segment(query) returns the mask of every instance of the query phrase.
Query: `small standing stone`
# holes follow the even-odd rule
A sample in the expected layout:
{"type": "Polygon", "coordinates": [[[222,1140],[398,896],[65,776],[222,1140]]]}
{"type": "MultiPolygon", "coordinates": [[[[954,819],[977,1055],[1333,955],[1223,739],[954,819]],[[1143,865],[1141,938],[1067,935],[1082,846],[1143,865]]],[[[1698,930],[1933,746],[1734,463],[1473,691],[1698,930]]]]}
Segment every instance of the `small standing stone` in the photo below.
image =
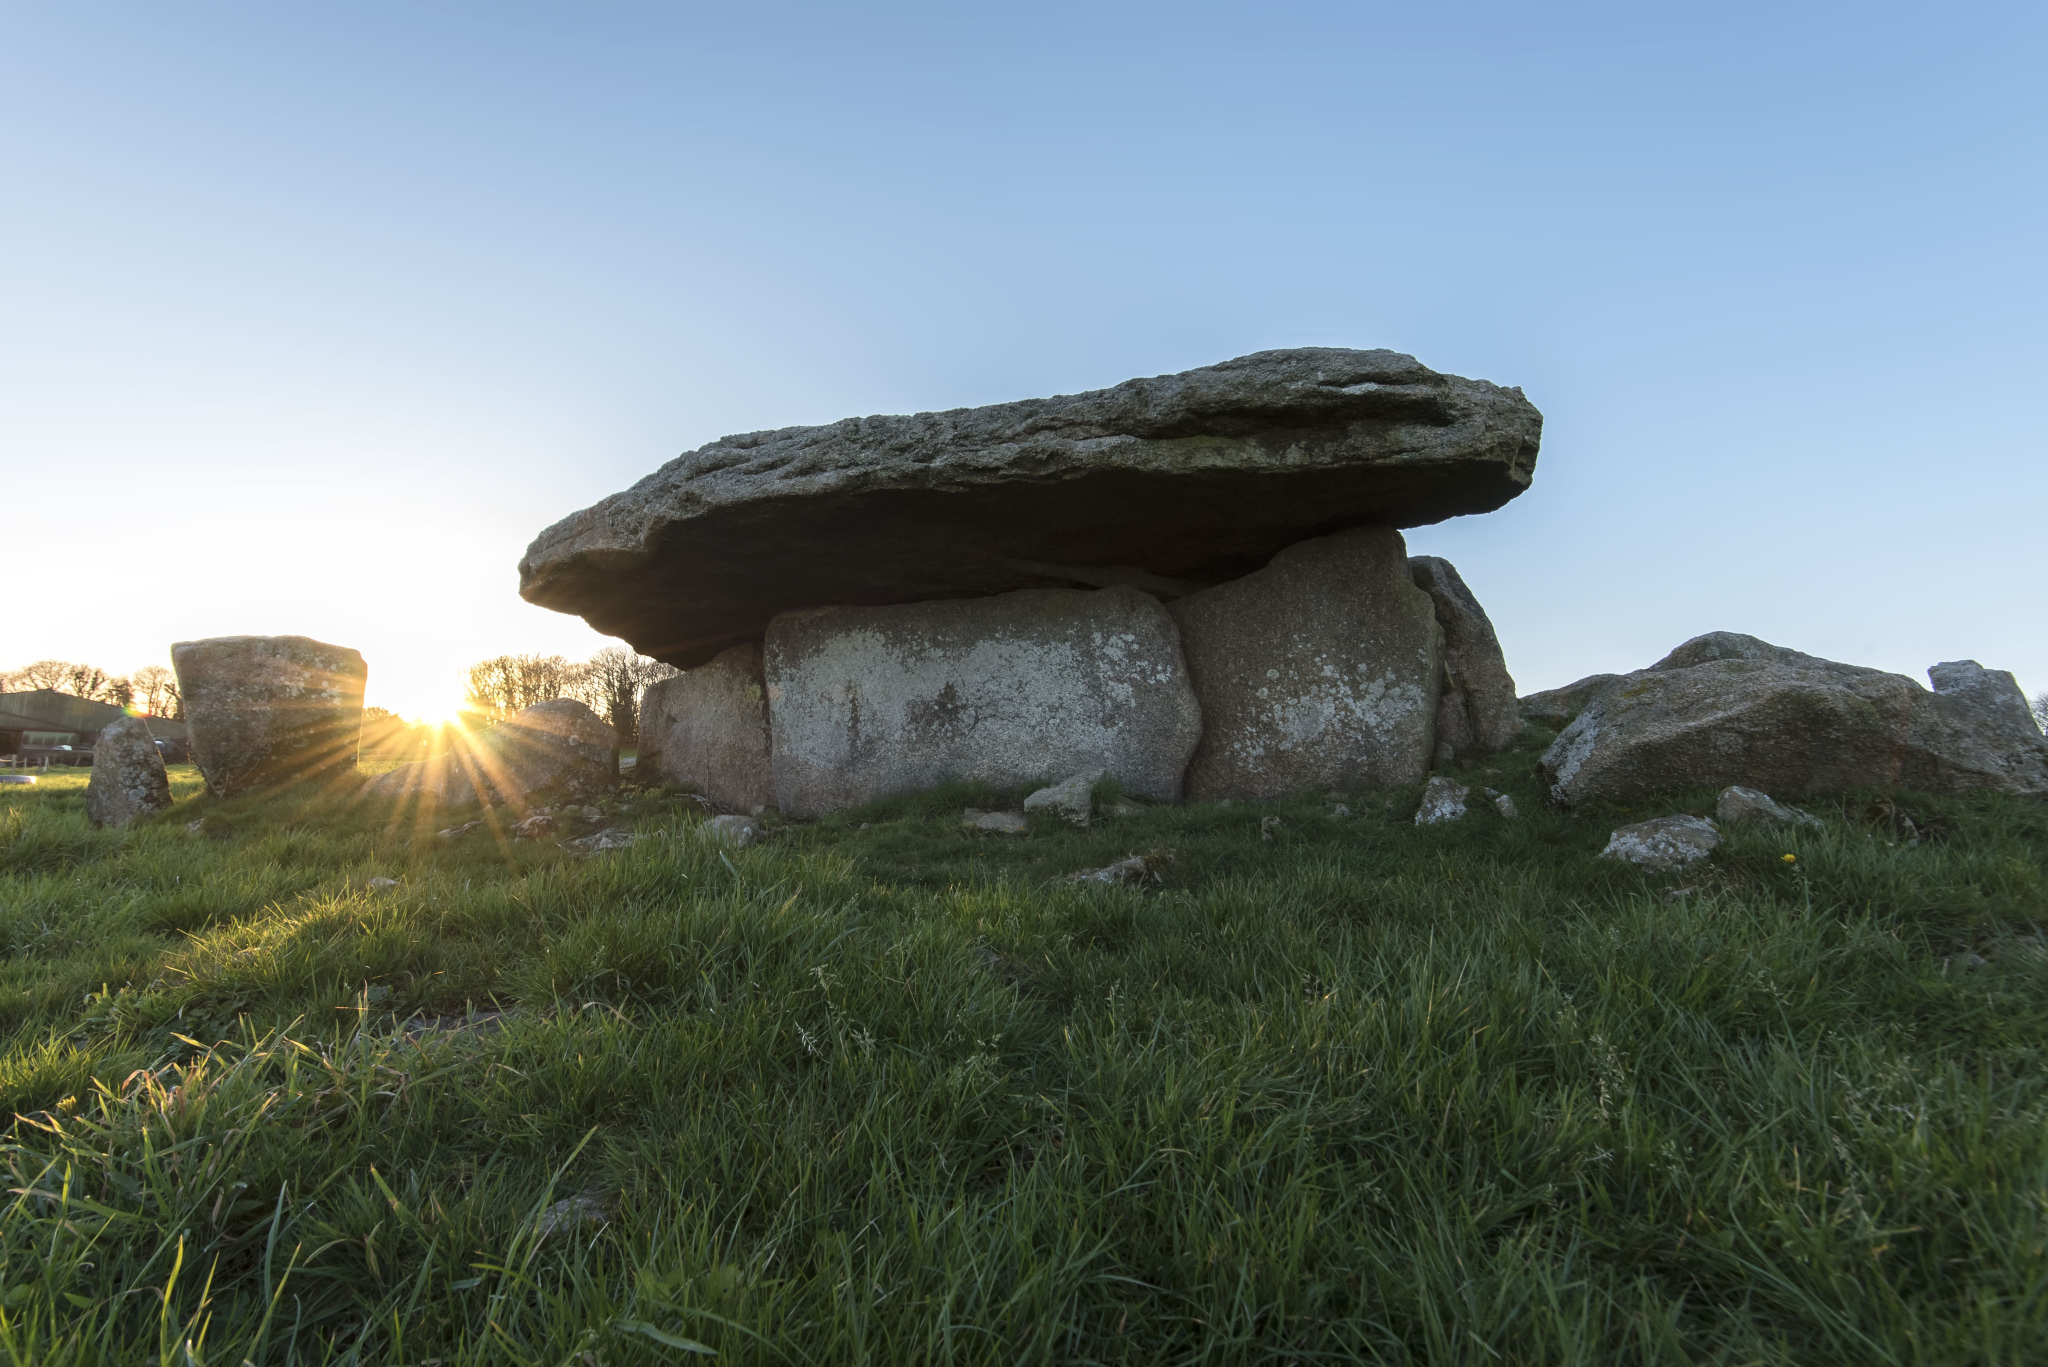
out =
{"type": "Polygon", "coordinates": [[[1419,809],[1415,818],[1415,825],[1425,825],[1456,820],[1466,815],[1469,791],[1466,786],[1444,777],[1433,777],[1426,784],[1419,809]]]}
{"type": "Polygon", "coordinates": [[[193,756],[211,792],[222,797],[250,789],[354,772],[359,743],[367,667],[358,651],[297,636],[236,636],[177,643],[171,647],[193,756]]]}
{"type": "Polygon", "coordinates": [[[1713,820],[1687,815],[1677,815],[1625,826],[1614,831],[1600,857],[1618,859],[1649,871],[1662,872],[1673,871],[1709,856],[1721,841],[1718,827],[1713,820]]]}
{"type": "Polygon", "coordinates": [[[86,793],[86,812],[94,827],[125,826],[137,818],[166,810],[173,804],[165,767],[144,720],[125,716],[103,729],[94,747],[94,761],[86,793]]]}

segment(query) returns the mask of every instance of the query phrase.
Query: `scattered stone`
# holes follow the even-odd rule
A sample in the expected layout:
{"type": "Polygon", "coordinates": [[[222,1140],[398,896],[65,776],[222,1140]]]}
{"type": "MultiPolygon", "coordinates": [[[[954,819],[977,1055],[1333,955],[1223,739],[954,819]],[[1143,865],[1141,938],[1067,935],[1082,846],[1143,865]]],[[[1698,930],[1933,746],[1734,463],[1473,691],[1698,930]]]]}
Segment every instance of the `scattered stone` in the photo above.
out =
{"type": "Polygon", "coordinates": [[[1083,884],[1127,886],[1143,886],[1148,883],[1163,883],[1163,870],[1171,864],[1173,857],[1170,852],[1156,851],[1143,856],[1134,856],[1100,868],[1080,871],[1066,876],[1065,882],[1083,884]]]}
{"type": "Polygon", "coordinates": [[[1508,820],[1518,819],[1519,814],[1518,809],[1511,796],[1492,788],[1480,788],[1481,794],[1491,802],[1502,817],[1508,820]]]}
{"type": "Polygon", "coordinates": [[[1008,835],[1027,835],[1031,826],[1027,817],[1017,813],[967,808],[963,816],[963,824],[972,829],[986,833],[1008,835]]]}
{"type": "Polygon", "coordinates": [[[1941,665],[1932,694],[1904,676],[1820,659],[1739,634],[1720,632],[1692,639],[1657,664],[1604,685],[1540,759],[1555,801],[1569,806],[1591,798],[1625,798],[1684,787],[1740,785],[1774,793],[1802,794],[1868,788],[1950,793],[1993,790],[2048,796],[2048,747],[2010,676],[1967,661],[1941,665]]]}
{"type": "Polygon", "coordinates": [[[444,841],[451,841],[487,825],[485,821],[479,819],[470,821],[456,827],[439,830],[436,834],[437,839],[444,841]]]}
{"type": "Polygon", "coordinates": [[[598,822],[603,820],[605,815],[604,810],[596,806],[584,805],[568,809],[587,822],[598,822]]]}
{"type": "Polygon", "coordinates": [[[512,828],[515,839],[522,840],[537,840],[553,834],[557,826],[557,819],[551,812],[539,811],[516,823],[512,828]]]}
{"type": "Polygon", "coordinates": [[[123,716],[102,729],[96,742],[85,801],[88,820],[93,827],[124,827],[139,817],[152,815],[169,809],[173,803],[164,763],[143,718],[123,716]]]}
{"type": "Polygon", "coordinates": [[[1678,904],[1697,893],[1697,889],[1691,886],[1669,889],[1664,892],[1662,899],[1666,904],[1678,904]]]}
{"type": "Polygon", "coordinates": [[[1104,769],[1096,768],[1075,775],[1059,784],[1039,789],[1024,799],[1023,808],[1027,814],[1041,813],[1062,818],[1084,829],[1088,826],[1093,812],[1094,789],[1105,777],[1104,769]]]}
{"type": "MultiPolygon", "coordinates": [[[[616,736],[611,727],[580,702],[563,698],[538,703],[443,755],[402,765],[364,784],[364,793],[395,799],[412,799],[424,805],[456,805],[468,802],[521,804],[534,793],[552,789],[583,797],[601,791],[616,782],[616,736]]],[[[586,820],[602,820],[603,812],[585,807],[586,820]]]]}
{"type": "Polygon", "coordinates": [[[1262,842],[1270,843],[1275,840],[1276,833],[1284,823],[1281,817],[1277,815],[1268,815],[1261,820],[1260,827],[1260,838],[1262,842]]]}
{"type": "Polygon", "coordinates": [[[400,886],[399,880],[380,876],[368,879],[365,886],[373,890],[381,890],[400,886]]]}
{"type": "Polygon", "coordinates": [[[630,847],[645,837],[645,833],[630,832],[615,828],[605,828],[582,837],[562,842],[563,846],[588,853],[598,853],[630,847]]]}
{"type": "Polygon", "coordinates": [[[1944,960],[1944,974],[1952,967],[1965,971],[1972,971],[1987,966],[1990,961],[1977,953],[1966,953],[1949,957],[1944,960]]]}
{"type": "Polygon", "coordinates": [[[522,597],[571,614],[677,667],[693,668],[731,645],[760,638],[777,613],[831,603],[893,604],[992,595],[1025,588],[1130,585],[1164,596],[1245,575],[1286,546],[1329,527],[1373,523],[1408,527],[1500,507],[1531,483],[1542,419],[1519,391],[1436,373],[1396,352],[1314,348],[1264,352],[1181,374],[1131,381],[1107,390],[912,416],[854,418],[830,425],[731,436],[679,457],[636,485],[542,531],[519,563],[522,597]]]}
{"type": "Polygon", "coordinates": [[[1739,785],[1730,785],[1719,794],[1716,807],[1716,820],[1724,826],[1750,821],[1774,825],[1798,825],[1818,829],[1825,825],[1820,819],[1800,809],[1779,803],[1763,792],[1739,785]]]}
{"type": "Polygon", "coordinates": [[[413,1042],[421,1042],[437,1036],[451,1036],[463,1033],[486,1035],[498,1033],[514,1013],[510,1010],[489,1010],[460,1015],[449,1014],[416,1016],[404,1021],[401,1030],[406,1039],[413,1042]]]}
{"type": "Polygon", "coordinates": [[[1353,814],[1348,805],[1338,803],[1330,807],[1328,814],[1332,819],[1343,820],[1350,819],[1353,814]]]}
{"type": "Polygon", "coordinates": [[[1148,810],[1144,805],[1125,798],[1120,798],[1105,809],[1105,815],[1120,818],[1142,815],[1148,810]]]}
{"type": "Polygon", "coordinates": [[[1720,842],[1720,832],[1713,820],[1688,815],[1676,815],[1621,827],[1613,832],[1609,844],[1601,851],[1601,857],[1621,860],[1648,871],[1665,872],[1676,870],[1710,855],[1720,842]]]}
{"type": "Polygon", "coordinates": [[[1201,738],[1187,772],[1187,794],[1196,801],[1232,797],[1263,799],[1322,787],[1355,792],[1423,781],[1433,754],[1432,730],[1439,696],[1439,635],[1432,599],[1412,580],[1401,535],[1390,527],[1364,527],[1292,545],[1254,574],[1177,600],[1171,606],[1200,704],[1201,738]]]}
{"type": "Polygon", "coordinates": [[[1597,696],[1608,686],[1622,679],[1621,675],[1604,673],[1592,675],[1560,688],[1533,693],[1518,699],[1518,712],[1523,720],[1556,731],[1562,730],[1597,696]]]}
{"type": "Polygon", "coordinates": [[[197,834],[203,832],[205,825],[205,818],[199,818],[185,824],[184,828],[188,833],[197,834]]]}
{"type": "Polygon", "coordinates": [[[601,1199],[590,1195],[577,1195],[554,1203],[543,1211],[538,1222],[537,1232],[543,1239],[581,1224],[604,1224],[609,1218],[608,1208],[601,1199]]]}
{"type": "Polygon", "coordinates": [[[175,643],[172,650],[190,746],[209,791],[224,796],[253,789],[353,773],[357,760],[367,668],[359,652],[297,636],[235,636],[175,643]]]}
{"type": "Polygon", "coordinates": [[[760,822],[753,817],[731,814],[726,814],[712,818],[704,824],[705,831],[713,840],[722,845],[738,848],[758,844],[765,838],[766,832],[760,822]]]}
{"type": "Polygon", "coordinates": [[[689,785],[716,804],[743,811],[773,803],[775,790],[768,702],[761,643],[757,641],[735,645],[703,664],[649,686],[642,701],[638,732],[641,769],[663,782],[689,785]]]}
{"type": "Polygon", "coordinates": [[[1420,805],[1414,820],[1418,826],[1460,819],[1466,815],[1469,790],[1466,786],[1444,777],[1431,777],[1425,786],[1420,805]]]}
{"type": "Polygon", "coordinates": [[[1498,638],[1485,611],[1450,561],[1438,557],[1417,555],[1407,562],[1415,584],[1429,594],[1442,635],[1443,689],[1435,716],[1438,747],[1449,746],[1449,762],[1461,763],[1511,747],[1523,728],[1514,686],[1498,638]]]}
{"type": "Polygon", "coordinates": [[[831,607],[784,613],[771,623],[765,648],[778,807],[801,818],[962,779],[1008,788],[1052,772],[1104,769],[1128,791],[1157,800],[1175,800],[1203,723],[1173,623],[1156,600],[1130,587],[1097,591],[1031,590],[978,599],[878,607],[831,607]]]}

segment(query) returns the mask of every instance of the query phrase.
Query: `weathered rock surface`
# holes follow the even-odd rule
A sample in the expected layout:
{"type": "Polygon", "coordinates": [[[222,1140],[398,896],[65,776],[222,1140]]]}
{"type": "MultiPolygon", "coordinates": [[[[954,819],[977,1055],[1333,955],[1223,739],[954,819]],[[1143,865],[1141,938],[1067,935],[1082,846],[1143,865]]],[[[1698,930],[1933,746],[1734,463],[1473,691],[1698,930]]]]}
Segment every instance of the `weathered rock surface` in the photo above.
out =
{"type": "Polygon", "coordinates": [[[1720,833],[1713,820],[1687,815],[1677,815],[1625,826],[1614,831],[1600,857],[1616,859],[1653,872],[1675,871],[1710,855],[1720,844],[1720,833]]]}
{"type": "Polygon", "coordinates": [[[636,485],[542,531],[520,562],[521,592],[529,601],[572,614],[664,661],[687,669],[763,632],[776,613],[823,604],[877,605],[988,595],[1029,587],[1133,585],[1166,596],[1245,575],[1291,543],[1351,525],[1414,526],[1498,508],[1530,485],[1542,418],[1518,390],[1437,373],[1396,352],[1313,348],[1264,352],[1181,374],[1129,381],[1108,390],[910,416],[864,418],[728,437],[675,459],[636,485]]]}
{"type": "Polygon", "coordinates": [[[1820,659],[1739,634],[1721,632],[1692,639],[1656,664],[1601,686],[1541,759],[1554,800],[1570,805],[1593,797],[1623,798],[1675,787],[1739,785],[1775,793],[1809,794],[1853,788],[1903,788],[1944,794],[1989,789],[2048,795],[2048,743],[2034,724],[2010,676],[1963,661],[1943,666],[1932,694],[1905,676],[1820,659]]]}
{"type": "Polygon", "coordinates": [[[1420,805],[1414,819],[1416,825],[1426,825],[1459,819],[1466,815],[1469,791],[1466,786],[1444,777],[1432,777],[1425,786],[1420,805]]]}
{"type": "Polygon", "coordinates": [[[1105,776],[1103,769],[1095,768],[1073,776],[1060,783],[1037,790],[1024,799],[1023,808],[1027,814],[1040,813],[1061,818],[1083,828],[1089,825],[1093,812],[1095,787],[1105,776]]]}
{"type": "Polygon", "coordinates": [[[963,813],[963,825],[972,830],[988,834],[1013,835],[1028,835],[1030,830],[1030,820],[1020,813],[1004,811],[990,811],[968,807],[963,813]]]}
{"type": "Polygon", "coordinates": [[[709,662],[648,686],[641,704],[637,774],[640,780],[692,785],[696,792],[718,805],[744,811],[775,802],[770,726],[760,644],[748,643],[725,650],[709,662]]]}
{"type": "Polygon", "coordinates": [[[1366,790],[1422,782],[1432,760],[1440,678],[1439,629],[1431,596],[1413,583],[1401,535],[1392,528],[1371,526],[1306,541],[1282,550],[1264,569],[1170,604],[1201,706],[1202,738],[1186,777],[1190,799],[1267,798],[1310,789],[1366,790]]]}
{"type": "Polygon", "coordinates": [[[181,692],[190,747],[210,791],[221,797],[252,789],[353,772],[359,743],[367,668],[359,652],[297,636],[236,636],[175,643],[171,655],[181,692]]]}
{"type": "Polygon", "coordinates": [[[732,847],[744,847],[758,844],[765,838],[766,832],[761,823],[752,817],[735,814],[726,814],[714,817],[704,824],[704,829],[710,838],[717,843],[732,847]]]}
{"type": "Polygon", "coordinates": [[[532,706],[449,753],[398,767],[364,785],[364,793],[394,799],[407,798],[429,806],[477,802],[520,805],[531,795],[545,789],[582,797],[595,794],[616,782],[616,738],[613,729],[583,704],[569,699],[553,699],[532,706]]]}
{"type": "Polygon", "coordinates": [[[1555,730],[1562,730],[1608,685],[1622,679],[1622,675],[1602,673],[1590,676],[1556,689],[1540,691],[1520,698],[1517,705],[1521,719],[1555,730]]]}
{"type": "Polygon", "coordinates": [[[1797,825],[1820,829],[1823,825],[1820,819],[1798,808],[1782,804],[1763,792],[1739,785],[1730,785],[1718,795],[1715,817],[1720,825],[1726,826],[1747,822],[1770,825],[1797,825]]]}
{"type": "Polygon", "coordinates": [[[145,721],[138,717],[123,717],[102,729],[95,744],[85,803],[89,823],[96,827],[125,826],[137,818],[167,810],[173,804],[165,766],[145,721]]]}
{"type": "Polygon", "coordinates": [[[981,599],[875,607],[832,607],[785,613],[770,623],[764,654],[774,740],[773,761],[779,807],[804,817],[961,779],[1008,787],[1087,769],[1104,769],[1135,795],[1174,801],[1202,723],[1174,624],[1156,600],[1133,588],[1095,591],[1028,590],[981,599]]]}
{"type": "Polygon", "coordinates": [[[1430,595],[1442,636],[1443,690],[1436,717],[1438,762],[1464,763],[1512,747],[1523,726],[1515,690],[1498,638],[1487,614],[1450,561],[1438,557],[1417,556],[1408,561],[1414,583],[1430,595]]]}

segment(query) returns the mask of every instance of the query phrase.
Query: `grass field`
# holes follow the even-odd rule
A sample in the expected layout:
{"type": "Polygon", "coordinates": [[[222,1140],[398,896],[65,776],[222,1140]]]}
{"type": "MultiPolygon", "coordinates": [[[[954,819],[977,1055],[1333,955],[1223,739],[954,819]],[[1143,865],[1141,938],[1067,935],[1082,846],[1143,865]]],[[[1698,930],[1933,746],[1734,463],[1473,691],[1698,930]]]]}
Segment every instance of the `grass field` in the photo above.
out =
{"type": "Polygon", "coordinates": [[[1711,792],[1567,816],[1541,804],[1531,746],[1496,761],[1525,816],[1416,829],[1412,793],[1266,805],[1184,806],[1011,838],[965,834],[958,811],[998,797],[963,788],[778,831],[766,846],[725,852],[697,835],[703,809],[680,793],[624,791],[607,818],[650,836],[629,850],[589,857],[480,830],[448,842],[343,788],[216,802],[181,768],[174,811],[125,833],[86,826],[82,772],[0,792],[0,1115],[15,1114],[0,1157],[0,1351],[10,1363],[540,1363],[793,1362],[2042,1363],[2048,1350],[2048,807],[2009,799],[1903,799],[1932,838],[1896,845],[1852,797],[1820,804],[1823,832],[1734,831],[1707,868],[1656,878],[1594,858],[1617,822],[1711,806],[1711,792]],[[1161,888],[1073,887],[1059,876],[1136,852],[1172,853],[1161,888]]]}

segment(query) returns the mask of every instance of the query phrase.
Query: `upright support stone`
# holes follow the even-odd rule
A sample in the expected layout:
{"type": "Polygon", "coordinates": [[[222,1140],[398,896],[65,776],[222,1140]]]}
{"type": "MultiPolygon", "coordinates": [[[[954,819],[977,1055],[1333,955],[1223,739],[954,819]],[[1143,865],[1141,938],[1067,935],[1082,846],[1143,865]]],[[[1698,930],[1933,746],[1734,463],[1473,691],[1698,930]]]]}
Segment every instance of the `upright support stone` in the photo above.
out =
{"type": "Polygon", "coordinates": [[[1155,598],[1132,587],[1099,590],[1025,590],[984,598],[872,607],[833,607],[785,612],[770,623],[764,650],[778,804],[785,812],[805,817],[959,779],[1015,786],[1102,768],[1130,793],[1159,800],[1178,799],[1187,762],[1201,733],[1201,717],[1173,622],[1155,598]]]}
{"type": "Polygon", "coordinates": [[[729,648],[705,664],[648,686],[641,706],[636,774],[662,782],[686,784],[713,803],[744,812],[776,802],[762,645],[751,643],[729,648]]]}
{"type": "Polygon", "coordinates": [[[1503,651],[1487,614],[1452,563],[1439,557],[1419,556],[1408,560],[1414,583],[1430,595],[1443,637],[1444,680],[1437,716],[1437,762],[1463,762],[1505,750],[1515,742],[1523,727],[1513,680],[1506,667],[1503,651]]]}
{"type": "Polygon", "coordinates": [[[219,796],[354,771],[359,743],[367,668],[359,652],[297,636],[234,636],[173,644],[172,650],[193,756],[211,791],[219,796]]]}
{"type": "Polygon", "coordinates": [[[1201,708],[1205,731],[1187,774],[1187,795],[1194,800],[1261,799],[1312,789],[1358,790],[1421,783],[1431,764],[1440,687],[1440,633],[1431,596],[1413,583],[1401,534],[1389,527],[1364,527],[1295,544],[1249,576],[1178,599],[1171,605],[1201,708]]]}
{"type": "Polygon", "coordinates": [[[93,764],[86,794],[86,810],[89,821],[94,827],[125,826],[139,817],[167,810],[172,804],[166,769],[147,725],[141,717],[123,717],[102,729],[94,746],[93,764]]]}

